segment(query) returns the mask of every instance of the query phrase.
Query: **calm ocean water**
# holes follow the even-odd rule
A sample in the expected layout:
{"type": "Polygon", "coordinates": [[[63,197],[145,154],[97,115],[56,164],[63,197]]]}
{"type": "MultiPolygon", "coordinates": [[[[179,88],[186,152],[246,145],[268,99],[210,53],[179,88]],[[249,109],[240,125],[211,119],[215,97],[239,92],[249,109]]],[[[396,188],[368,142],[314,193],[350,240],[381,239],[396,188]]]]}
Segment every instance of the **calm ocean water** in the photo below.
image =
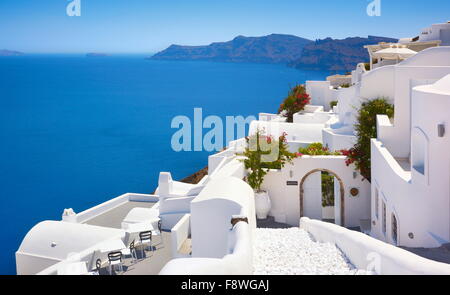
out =
{"type": "Polygon", "coordinates": [[[180,179],[206,166],[208,152],[173,152],[170,145],[171,137],[175,130],[170,128],[172,118],[177,115],[193,116],[193,107],[203,107],[203,115],[217,115],[223,117],[230,115],[256,115],[260,112],[276,112],[281,99],[285,96],[290,86],[308,79],[325,79],[327,72],[301,71],[277,65],[212,63],[206,62],[169,62],[144,60],[143,56],[117,56],[101,58],[90,58],[74,55],[70,56],[31,55],[20,57],[0,57],[0,211],[1,220],[0,274],[15,274],[15,261],[14,254],[23,238],[33,225],[43,220],[59,220],[64,208],[71,208],[79,212],[127,192],[150,193],[156,188],[159,171],[170,171],[175,179],[180,179]]]}

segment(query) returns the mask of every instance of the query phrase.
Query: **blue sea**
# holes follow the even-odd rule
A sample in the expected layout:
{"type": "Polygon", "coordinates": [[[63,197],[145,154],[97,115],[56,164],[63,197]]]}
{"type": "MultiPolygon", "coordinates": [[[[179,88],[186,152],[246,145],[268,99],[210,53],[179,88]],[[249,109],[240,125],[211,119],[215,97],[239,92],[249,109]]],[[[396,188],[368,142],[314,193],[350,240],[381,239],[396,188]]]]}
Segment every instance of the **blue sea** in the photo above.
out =
{"type": "Polygon", "coordinates": [[[83,55],[28,55],[17,57],[0,57],[0,232],[1,236],[0,255],[0,274],[15,274],[15,253],[26,233],[37,223],[44,220],[60,220],[64,208],[71,208],[79,212],[127,192],[151,193],[156,189],[159,171],[170,171],[175,179],[184,178],[207,165],[207,152],[174,152],[171,147],[171,137],[176,130],[171,128],[171,119],[178,114],[193,117],[194,107],[203,107],[203,115],[234,116],[256,116],[260,112],[276,112],[289,87],[310,79],[323,79],[330,73],[292,69],[281,65],[154,61],[147,60],[141,55],[121,55],[105,57],[88,58],[83,55]]]}

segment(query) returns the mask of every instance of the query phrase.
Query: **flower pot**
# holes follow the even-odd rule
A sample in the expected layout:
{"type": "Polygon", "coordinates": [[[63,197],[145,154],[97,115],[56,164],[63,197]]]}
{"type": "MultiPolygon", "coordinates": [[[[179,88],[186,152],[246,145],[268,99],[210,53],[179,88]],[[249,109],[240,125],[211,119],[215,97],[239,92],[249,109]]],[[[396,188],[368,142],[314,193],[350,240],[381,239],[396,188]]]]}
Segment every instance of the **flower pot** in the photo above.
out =
{"type": "Polygon", "coordinates": [[[255,193],[255,209],[257,217],[257,219],[267,219],[267,216],[270,211],[271,207],[271,203],[270,198],[268,193],[263,191],[264,192],[259,192],[255,193]]]}

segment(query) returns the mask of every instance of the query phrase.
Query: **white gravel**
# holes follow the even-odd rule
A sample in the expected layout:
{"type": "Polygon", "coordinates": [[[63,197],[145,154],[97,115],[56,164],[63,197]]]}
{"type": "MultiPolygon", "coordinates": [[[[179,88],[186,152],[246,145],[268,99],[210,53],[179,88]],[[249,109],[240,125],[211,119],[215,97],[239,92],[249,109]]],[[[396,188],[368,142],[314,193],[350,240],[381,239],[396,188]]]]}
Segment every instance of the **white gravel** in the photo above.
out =
{"type": "Polygon", "coordinates": [[[255,233],[254,252],[254,275],[345,275],[368,274],[367,272],[356,269],[348,260],[345,256],[335,245],[328,243],[320,243],[313,241],[310,235],[304,230],[298,228],[282,229],[264,229],[258,228],[255,233]]]}

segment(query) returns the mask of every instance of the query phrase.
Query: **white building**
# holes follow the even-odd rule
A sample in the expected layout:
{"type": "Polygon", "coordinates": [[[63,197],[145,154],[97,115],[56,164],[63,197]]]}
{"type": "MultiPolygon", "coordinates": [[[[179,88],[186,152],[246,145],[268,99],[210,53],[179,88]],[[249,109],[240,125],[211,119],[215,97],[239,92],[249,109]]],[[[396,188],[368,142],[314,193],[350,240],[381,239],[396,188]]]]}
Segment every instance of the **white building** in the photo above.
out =
{"type": "MultiPolygon", "coordinates": [[[[404,118],[408,131],[402,130],[395,131],[388,121],[380,115],[378,121],[379,137],[372,142],[372,196],[372,235],[381,240],[397,245],[413,247],[437,247],[450,242],[450,190],[449,186],[450,172],[450,158],[449,154],[450,146],[449,133],[450,111],[450,67],[447,68],[448,75],[433,83],[414,87],[406,98],[411,104],[411,117],[404,118]],[[405,133],[409,137],[405,137],[399,133],[405,133]]],[[[450,47],[448,47],[448,57],[446,61],[450,61],[450,47]]]]}
{"type": "Polygon", "coordinates": [[[423,42],[434,41],[438,40],[442,42],[441,45],[444,46],[450,46],[450,20],[449,22],[440,24],[434,24],[430,27],[423,29],[420,34],[418,38],[418,42],[423,42]]]}

